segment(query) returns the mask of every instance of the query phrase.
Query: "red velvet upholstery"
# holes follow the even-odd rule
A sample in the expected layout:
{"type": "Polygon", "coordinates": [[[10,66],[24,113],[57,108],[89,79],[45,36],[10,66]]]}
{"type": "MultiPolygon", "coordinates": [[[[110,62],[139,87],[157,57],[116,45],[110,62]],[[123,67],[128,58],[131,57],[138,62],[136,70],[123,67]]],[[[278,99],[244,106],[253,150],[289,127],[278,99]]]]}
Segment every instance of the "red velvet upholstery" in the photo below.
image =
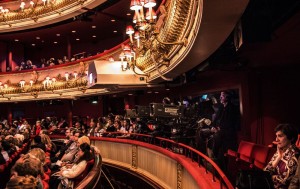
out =
{"type": "Polygon", "coordinates": [[[269,162],[275,153],[277,149],[276,147],[271,147],[270,149],[269,147],[268,157],[267,158],[267,162],[269,162]]]}
{"type": "Polygon", "coordinates": [[[251,153],[252,155],[252,150],[255,144],[251,142],[244,141],[242,140],[239,145],[238,150],[237,152],[234,151],[229,149],[225,155],[226,157],[227,155],[227,170],[230,170],[227,175],[227,176],[233,184],[234,183],[238,170],[243,169],[250,169],[250,167],[249,167],[252,162],[252,158],[251,153]]]}
{"type": "Polygon", "coordinates": [[[255,145],[255,143],[245,141],[241,141],[239,145],[238,152],[239,156],[237,160],[241,159],[242,160],[246,162],[249,162],[250,163],[252,159],[252,152],[253,148],[255,145]]]}
{"type": "Polygon", "coordinates": [[[86,177],[88,173],[92,168],[94,164],[94,159],[93,159],[89,161],[88,160],[87,165],[84,171],[78,176],[73,179],[74,183],[74,186],[78,185],[78,183],[79,183],[86,177]]]}
{"type": "Polygon", "coordinates": [[[42,180],[48,183],[49,183],[50,177],[50,176],[44,173],[44,178],[42,180]]]}
{"type": "Polygon", "coordinates": [[[49,189],[49,185],[46,181],[42,180],[43,188],[45,189],[49,189]]]}
{"type": "Polygon", "coordinates": [[[96,188],[96,187],[101,175],[102,159],[102,158],[99,154],[95,154],[95,157],[93,163],[91,162],[89,162],[93,164],[93,165],[89,171],[88,169],[88,173],[78,184],[74,185],[74,189],[92,188],[96,188]]]}
{"type": "Polygon", "coordinates": [[[47,156],[45,160],[45,165],[50,166],[51,165],[51,161],[47,156]]]}
{"type": "Polygon", "coordinates": [[[6,166],[7,165],[4,164],[0,165],[0,173],[4,171],[6,166]]]}
{"type": "Polygon", "coordinates": [[[269,149],[271,149],[267,146],[257,144],[255,145],[254,145],[252,153],[251,157],[252,156],[254,160],[253,159],[253,163],[252,165],[257,168],[262,169],[265,167],[268,162],[267,159],[268,161],[268,157],[269,149]]]}
{"type": "Polygon", "coordinates": [[[298,138],[296,142],[296,146],[300,149],[300,134],[298,134],[298,138]]]}
{"type": "Polygon", "coordinates": [[[44,174],[51,175],[51,171],[48,167],[47,171],[43,172],[46,173],[44,174]]]}

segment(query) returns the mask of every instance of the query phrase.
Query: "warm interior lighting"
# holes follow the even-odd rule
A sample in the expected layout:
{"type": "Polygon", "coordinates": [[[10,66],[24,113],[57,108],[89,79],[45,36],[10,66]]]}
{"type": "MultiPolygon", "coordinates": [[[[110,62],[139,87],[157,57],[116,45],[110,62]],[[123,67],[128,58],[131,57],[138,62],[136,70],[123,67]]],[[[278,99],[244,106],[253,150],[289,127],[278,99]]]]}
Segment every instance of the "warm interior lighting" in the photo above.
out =
{"type": "Polygon", "coordinates": [[[67,72],[66,71],[65,76],[66,81],[68,81],[69,77],[69,73],[67,72]]]}
{"type": "Polygon", "coordinates": [[[23,88],[24,88],[25,84],[25,80],[21,80],[20,83],[20,87],[23,88]]]}
{"type": "Polygon", "coordinates": [[[75,70],[75,72],[73,74],[76,80],[78,74],[75,70]]]}
{"type": "Polygon", "coordinates": [[[121,61],[122,65],[122,71],[125,71],[132,68],[132,69],[137,75],[141,75],[148,76],[148,75],[142,73],[138,73],[134,70],[137,66],[137,59],[144,56],[150,52],[151,60],[156,64],[155,68],[158,69],[158,65],[169,65],[169,59],[165,58],[168,56],[166,50],[161,48],[156,44],[169,45],[185,45],[187,41],[173,42],[164,42],[158,39],[159,30],[156,25],[157,16],[154,8],[156,5],[156,0],[131,0],[130,6],[130,10],[134,11],[134,15],[133,20],[134,26],[128,25],[126,28],[126,33],[130,39],[130,43],[123,46],[123,51],[120,56],[121,61]]]}

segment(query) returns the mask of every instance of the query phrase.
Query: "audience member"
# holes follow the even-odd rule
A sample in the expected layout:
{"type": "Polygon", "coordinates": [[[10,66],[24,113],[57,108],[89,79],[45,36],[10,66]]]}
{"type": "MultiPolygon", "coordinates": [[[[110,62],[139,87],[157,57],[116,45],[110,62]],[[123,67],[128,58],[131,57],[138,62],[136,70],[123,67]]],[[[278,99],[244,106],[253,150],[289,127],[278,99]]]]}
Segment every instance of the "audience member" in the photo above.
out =
{"type": "Polygon", "coordinates": [[[298,159],[298,164],[297,168],[296,173],[291,180],[290,184],[288,189],[299,189],[300,187],[300,156],[298,159]]]}
{"type": "Polygon", "coordinates": [[[59,172],[57,172],[51,177],[50,182],[49,184],[50,188],[57,188],[58,185],[63,185],[68,188],[69,187],[73,188],[72,187],[73,183],[72,178],[74,178],[80,175],[85,169],[87,165],[87,161],[90,160],[91,156],[91,150],[90,145],[86,143],[82,143],[81,145],[80,143],[78,154],[77,161],[72,164],[68,164],[61,168],[59,172]],[[57,177],[60,177],[61,179],[60,181],[57,177]]]}
{"type": "Polygon", "coordinates": [[[237,130],[239,123],[239,109],[231,102],[232,98],[231,92],[227,91],[222,91],[220,95],[220,101],[221,105],[218,112],[217,113],[216,118],[213,124],[214,127],[210,130],[215,133],[212,140],[214,141],[214,145],[212,145],[213,156],[218,159],[217,160],[218,165],[219,163],[220,168],[226,171],[226,164],[225,160],[224,153],[226,153],[228,149],[236,150],[237,148],[237,130]]]}
{"type": "Polygon", "coordinates": [[[277,150],[270,161],[267,165],[264,170],[269,172],[271,174],[273,183],[275,188],[288,188],[290,182],[294,175],[295,175],[298,163],[297,160],[299,156],[299,151],[295,144],[298,136],[297,129],[293,125],[289,124],[279,124],[275,129],[276,134],[277,150]]]}
{"type": "Polygon", "coordinates": [[[28,175],[24,176],[12,176],[9,181],[6,185],[6,189],[36,189],[38,186],[38,181],[35,177],[28,175]]]}

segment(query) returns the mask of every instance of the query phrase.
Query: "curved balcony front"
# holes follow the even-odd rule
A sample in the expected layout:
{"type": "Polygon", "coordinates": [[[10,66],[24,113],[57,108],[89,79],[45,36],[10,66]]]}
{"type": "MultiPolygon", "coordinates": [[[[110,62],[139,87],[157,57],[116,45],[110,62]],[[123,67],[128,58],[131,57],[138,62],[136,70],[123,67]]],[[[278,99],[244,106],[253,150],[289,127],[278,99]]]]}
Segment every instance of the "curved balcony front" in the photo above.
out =
{"type": "MultiPolygon", "coordinates": [[[[140,176],[160,187],[160,188],[171,189],[178,188],[176,189],[187,188],[191,189],[208,188],[234,188],[228,179],[217,165],[208,157],[187,145],[173,141],[168,139],[141,134],[133,134],[128,138],[90,137],[92,145],[96,146],[100,151],[104,164],[109,164],[121,168],[139,175],[140,176]]],[[[62,136],[54,135],[50,138],[55,139],[60,138],[62,136]]],[[[110,133],[113,135],[122,135],[122,133],[110,133]]]]}

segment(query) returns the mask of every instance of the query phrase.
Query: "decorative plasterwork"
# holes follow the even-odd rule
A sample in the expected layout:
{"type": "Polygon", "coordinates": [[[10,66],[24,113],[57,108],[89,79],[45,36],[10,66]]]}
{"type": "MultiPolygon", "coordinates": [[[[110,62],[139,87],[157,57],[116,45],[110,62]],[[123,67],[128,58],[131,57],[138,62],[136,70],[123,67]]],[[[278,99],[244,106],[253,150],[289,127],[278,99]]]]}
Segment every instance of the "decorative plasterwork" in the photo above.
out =
{"type": "Polygon", "coordinates": [[[144,55],[137,58],[136,64],[142,71],[148,75],[148,82],[160,82],[164,80],[170,80],[184,73],[202,63],[212,54],[216,51],[227,38],[233,30],[236,24],[241,17],[249,1],[250,0],[227,0],[229,1],[217,0],[212,1],[206,0],[166,0],[165,4],[161,5],[159,9],[162,14],[158,14],[158,20],[156,25],[159,33],[156,37],[163,42],[173,43],[177,41],[185,41],[184,45],[166,45],[158,41],[158,40],[153,43],[151,49],[145,52],[144,55]]]}
{"type": "Polygon", "coordinates": [[[183,188],[182,185],[183,166],[179,163],[177,163],[177,189],[182,189],[183,188]]]}
{"type": "Polygon", "coordinates": [[[68,19],[87,11],[82,9],[84,7],[91,9],[105,2],[107,0],[56,0],[54,1],[50,1],[46,4],[37,4],[32,7],[21,10],[19,9],[5,13],[0,14],[0,32],[8,32],[38,27],[54,23],[68,19]]]}
{"type": "Polygon", "coordinates": [[[138,154],[137,145],[132,145],[132,167],[136,169],[138,166],[137,164],[138,160],[138,156],[137,152],[138,154]]]}

